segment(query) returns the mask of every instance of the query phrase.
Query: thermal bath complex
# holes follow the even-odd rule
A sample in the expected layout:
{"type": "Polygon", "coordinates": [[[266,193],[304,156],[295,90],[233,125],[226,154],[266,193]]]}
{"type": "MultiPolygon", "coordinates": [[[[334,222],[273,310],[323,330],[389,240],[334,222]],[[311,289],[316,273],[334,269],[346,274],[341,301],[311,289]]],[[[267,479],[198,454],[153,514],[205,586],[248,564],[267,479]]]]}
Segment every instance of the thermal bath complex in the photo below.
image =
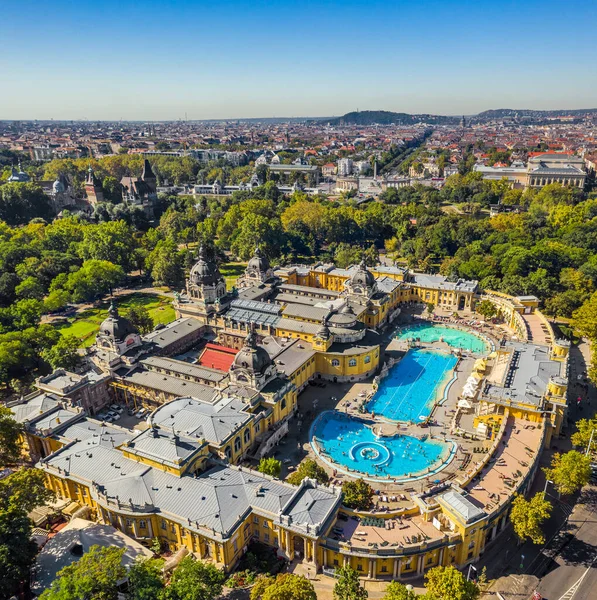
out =
{"type": "Polygon", "coordinates": [[[327,573],[348,564],[365,578],[406,579],[441,564],[467,568],[505,526],[513,493],[524,493],[532,483],[541,450],[566,421],[568,345],[556,339],[533,297],[516,298],[479,290],[477,282],[412,272],[396,265],[368,268],[364,262],[346,269],[323,263],[272,268],[258,250],[231,294],[210,255],[201,251],[183,292],[175,297],[176,322],[143,337],[114,309],[101,328],[89,356],[95,367],[83,376],[59,370],[38,380],[39,391],[12,409],[23,425],[29,450],[57,497],[69,500],[69,510],[86,509],[92,519],[115,526],[144,544],[156,538],[174,554],[183,548],[227,571],[235,567],[252,538],[270,546],[283,558],[302,561],[301,568],[327,573]],[[311,442],[333,481],[329,488],[307,478],[298,487],[254,471],[255,458],[279,451],[288,470],[298,467],[296,451],[311,442]],[[94,419],[102,407],[113,402],[149,409],[148,430],[130,430],[94,419]],[[339,484],[360,477],[368,478],[376,492],[374,504],[366,512],[349,509],[339,484]],[[431,303],[456,326],[423,324],[399,330],[388,345],[386,332],[398,319],[407,322],[431,303]],[[489,299],[501,314],[498,328],[473,321],[476,302],[489,299]],[[504,340],[486,346],[466,323],[504,340]],[[317,396],[335,411],[318,415],[317,396]],[[467,396],[463,380],[478,384],[474,396],[467,396]],[[482,365],[475,383],[468,374],[478,361],[482,365]],[[188,362],[187,350],[194,353],[201,346],[198,362],[188,362]],[[398,364],[393,363],[393,350],[406,353],[398,364]],[[315,423],[309,430],[299,427],[304,420],[315,423]],[[465,357],[451,364],[458,353],[465,357]]]}
{"type": "MultiPolygon", "coordinates": [[[[321,460],[340,471],[352,474],[361,474],[364,478],[397,481],[409,481],[438,472],[454,457],[456,444],[449,440],[431,439],[422,429],[419,435],[405,435],[397,432],[393,435],[380,435],[382,428],[375,425],[380,421],[415,424],[422,423],[429,418],[435,406],[446,398],[449,387],[456,380],[455,369],[459,359],[453,352],[432,348],[411,348],[381,381],[372,399],[364,407],[371,419],[363,419],[332,411],[324,413],[314,422],[312,429],[312,446],[321,460]]],[[[427,323],[402,329],[397,334],[398,339],[430,343],[443,341],[458,351],[479,353],[488,350],[487,342],[471,332],[427,323]]]]}

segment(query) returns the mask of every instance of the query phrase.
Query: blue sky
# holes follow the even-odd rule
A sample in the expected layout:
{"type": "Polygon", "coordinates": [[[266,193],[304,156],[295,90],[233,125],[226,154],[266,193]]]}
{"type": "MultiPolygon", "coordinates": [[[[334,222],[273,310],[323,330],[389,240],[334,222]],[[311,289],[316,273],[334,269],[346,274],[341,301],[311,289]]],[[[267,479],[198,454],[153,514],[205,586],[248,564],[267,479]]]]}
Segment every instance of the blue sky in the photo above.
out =
{"type": "Polygon", "coordinates": [[[486,1],[416,0],[373,1],[331,0],[292,2],[272,1],[112,0],[22,0],[3,4],[0,16],[0,119],[177,119],[187,114],[189,119],[276,116],[331,116],[358,109],[469,115],[489,108],[597,108],[597,36],[594,29],[597,15],[597,2],[569,0],[486,1]]]}

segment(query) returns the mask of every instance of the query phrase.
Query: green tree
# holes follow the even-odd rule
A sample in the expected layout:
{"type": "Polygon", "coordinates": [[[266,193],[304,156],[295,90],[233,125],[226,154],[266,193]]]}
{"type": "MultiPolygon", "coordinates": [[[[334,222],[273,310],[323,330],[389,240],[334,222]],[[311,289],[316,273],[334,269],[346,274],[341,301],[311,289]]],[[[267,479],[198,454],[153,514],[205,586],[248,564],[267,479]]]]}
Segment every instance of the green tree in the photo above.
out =
{"type": "Polygon", "coordinates": [[[126,569],[122,564],[122,559],[126,548],[91,546],[88,552],[83,555],[79,560],[69,565],[58,572],[58,576],[52,583],[51,587],[45,590],[40,597],[43,600],[79,600],[83,599],[96,600],[118,600],[118,583],[126,577],[126,569]]]}
{"type": "MultiPolygon", "coordinates": [[[[571,436],[571,440],[574,446],[580,447],[586,450],[594,430],[597,430],[597,415],[595,415],[590,419],[582,419],[576,422],[576,432],[571,436]]],[[[597,436],[593,435],[595,446],[592,445],[592,449],[597,447],[597,436]]]]}
{"type": "Polygon", "coordinates": [[[591,340],[597,339],[597,292],[595,292],[578,310],[574,311],[572,318],[572,324],[579,335],[585,336],[591,340]]]}
{"type": "Polygon", "coordinates": [[[262,597],[266,589],[275,583],[275,579],[276,578],[264,575],[259,575],[256,580],[251,590],[250,595],[250,600],[261,600],[262,597]]]}
{"type": "Polygon", "coordinates": [[[482,300],[476,307],[476,312],[482,315],[486,321],[487,320],[490,319],[496,315],[497,310],[494,304],[489,300],[482,300]]]}
{"type": "Polygon", "coordinates": [[[343,483],[342,488],[344,505],[350,508],[362,510],[366,510],[370,508],[374,492],[373,488],[366,482],[362,478],[355,481],[347,481],[343,483]]]}
{"type": "Polygon", "coordinates": [[[144,306],[138,305],[133,305],[123,314],[137,329],[142,334],[146,334],[152,331],[154,327],[154,322],[148,310],[144,306]]]}
{"type": "Polygon", "coordinates": [[[336,569],[336,575],[338,578],[333,590],[333,596],[334,600],[366,600],[368,597],[368,593],[366,589],[361,586],[358,573],[348,565],[336,569]]]}
{"type": "Polygon", "coordinates": [[[30,298],[39,300],[43,298],[45,290],[38,278],[31,276],[29,276],[22,281],[15,289],[16,296],[19,298],[30,298]]]}
{"type": "Polygon", "coordinates": [[[86,260],[93,260],[106,261],[122,267],[126,273],[133,267],[132,260],[136,244],[132,229],[123,221],[112,221],[99,224],[94,227],[85,228],[83,240],[79,245],[78,250],[81,257],[86,260]]]}
{"type": "Polygon", "coordinates": [[[261,458],[258,468],[258,471],[276,478],[279,478],[281,470],[282,465],[280,461],[272,457],[266,458],[261,458]]]}
{"type": "Polygon", "coordinates": [[[520,541],[523,542],[529,539],[536,544],[543,544],[545,541],[545,537],[541,527],[544,522],[549,518],[552,507],[551,503],[545,499],[543,493],[537,493],[528,502],[522,495],[517,495],[513,500],[510,514],[510,518],[515,532],[520,541]]]}
{"type": "Polygon", "coordinates": [[[317,600],[316,593],[312,583],[302,576],[286,573],[277,576],[274,583],[266,587],[261,598],[264,600],[317,600]]]}
{"type": "Polygon", "coordinates": [[[356,264],[360,261],[362,253],[361,248],[345,243],[340,243],[337,247],[334,256],[334,262],[338,268],[345,268],[351,265],[356,264]]]}
{"type": "Polygon", "coordinates": [[[50,288],[51,292],[62,289],[66,290],[71,296],[72,301],[76,302],[93,301],[112,291],[124,281],[125,273],[121,267],[110,262],[101,260],[86,260],[80,269],[67,275],[63,274],[54,279],[50,288]]]}
{"type": "Polygon", "coordinates": [[[329,481],[329,477],[326,471],[315,461],[311,459],[307,459],[300,464],[296,471],[291,474],[287,479],[288,482],[294,485],[299,485],[303,479],[308,478],[314,479],[321,483],[326,483],[329,481]]]}
{"type": "Polygon", "coordinates": [[[146,259],[146,267],[150,274],[155,285],[165,285],[176,288],[184,284],[184,257],[173,240],[169,239],[159,241],[156,246],[148,255],[146,259]]]}
{"type": "MultiPolygon", "coordinates": [[[[21,453],[20,440],[23,429],[22,425],[14,419],[14,415],[10,409],[4,406],[0,406],[0,464],[6,465],[15,463],[19,458],[21,453]]],[[[1,367],[1,359],[2,349],[0,344],[0,369],[1,367]]]]}
{"type": "Polygon", "coordinates": [[[170,584],[166,589],[166,595],[168,600],[213,600],[221,594],[223,585],[226,579],[225,574],[213,565],[196,560],[190,556],[185,556],[173,572],[170,584]]]}
{"type": "Polygon", "coordinates": [[[77,366],[81,363],[82,357],[78,351],[80,345],[80,341],[76,336],[69,334],[61,337],[56,344],[42,353],[43,358],[55,369],[62,368],[71,371],[75,370],[77,366]]]}
{"type": "Polygon", "coordinates": [[[553,481],[560,494],[566,495],[574,493],[580,489],[589,482],[591,475],[591,458],[577,451],[573,450],[563,454],[555,454],[552,459],[551,468],[544,469],[547,478],[553,481]]]}
{"type": "Polygon", "coordinates": [[[61,289],[56,289],[49,293],[47,297],[44,300],[43,305],[43,309],[45,313],[51,313],[59,310],[65,307],[71,297],[68,291],[61,289]]]}
{"type": "Polygon", "coordinates": [[[416,600],[417,596],[413,591],[407,589],[405,585],[397,581],[392,581],[387,587],[383,600],[416,600]]]}
{"type": "Polygon", "coordinates": [[[24,509],[10,504],[9,507],[0,511],[0,584],[3,598],[7,598],[18,592],[21,583],[30,576],[30,570],[38,550],[37,545],[32,539],[32,522],[24,509]]]}
{"type": "Polygon", "coordinates": [[[467,580],[463,573],[451,565],[446,567],[442,566],[435,567],[429,570],[425,576],[426,584],[426,589],[431,596],[440,600],[475,600],[480,596],[480,591],[477,585],[473,582],[467,580]]]}
{"type": "Polygon", "coordinates": [[[164,561],[160,559],[142,559],[134,563],[130,568],[128,574],[128,597],[132,600],[155,600],[159,598],[164,588],[164,583],[162,575],[162,568],[164,561]]]}
{"type": "Polygon", "coordinates": [[[32,183],[6,183],[0,187],[0,221],[3,221],[10,225],[22,225],[27,223],[34,218],[50,219],[52,215],[52,210],[47,197],[39,185],[32,183]]]}
{"type": "Polygon", "coordinates": [[[42,471],[36,468],[31,468],[23,467],[0,481],[0,510],[6,510],[12,507],[20,509],[28,513],[37,507],[45,504],[54,499],[54,493],[45,486],[45,476],[42,471]]]}

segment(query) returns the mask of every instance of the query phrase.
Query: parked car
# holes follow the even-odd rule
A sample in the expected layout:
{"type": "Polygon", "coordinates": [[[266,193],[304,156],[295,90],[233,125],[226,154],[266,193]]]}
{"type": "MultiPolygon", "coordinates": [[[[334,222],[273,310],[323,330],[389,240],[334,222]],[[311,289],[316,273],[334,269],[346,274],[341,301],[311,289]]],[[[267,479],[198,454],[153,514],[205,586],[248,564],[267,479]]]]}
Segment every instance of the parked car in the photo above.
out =
{"type": "Polygon", "coordinates": [[[120,414],[117,412],[113,411],[109,411],[108,414],[112,419],[114,421],[116,421],[120,419],[120,414]]]}
{"type": "Polygon", "coordinates": [[[142,407],[143,408],[139,409],[135,415],[137,418],[141,418],[145,416],[147,413],[148,412],[146,408],[142,407]]]}
{"type": "Polygon", "coordinates": [[[121,406],[116,404],[111,404],[109,407],[109,409],[118,413],[118,414],[122,414],[124,411],[124,407],[121,406]]]}

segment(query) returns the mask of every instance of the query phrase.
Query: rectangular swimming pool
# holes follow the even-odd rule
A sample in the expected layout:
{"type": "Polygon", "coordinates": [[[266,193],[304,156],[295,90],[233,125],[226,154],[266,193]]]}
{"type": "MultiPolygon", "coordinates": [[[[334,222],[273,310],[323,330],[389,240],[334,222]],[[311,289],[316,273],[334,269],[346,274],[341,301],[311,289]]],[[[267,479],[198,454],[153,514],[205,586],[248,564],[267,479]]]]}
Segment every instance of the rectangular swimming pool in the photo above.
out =
{"type": "Polygon", "coordinates": [[[395,421],[406,421],[419,422],[428,417],[435,402],[442,397],[445,387],[452,377],[457,358],[450,354],[429,349],[411,349],[405,355],[390,371],[387,377],[382,380],[376,393],[366,407],[367,411],[395,421]]]}

